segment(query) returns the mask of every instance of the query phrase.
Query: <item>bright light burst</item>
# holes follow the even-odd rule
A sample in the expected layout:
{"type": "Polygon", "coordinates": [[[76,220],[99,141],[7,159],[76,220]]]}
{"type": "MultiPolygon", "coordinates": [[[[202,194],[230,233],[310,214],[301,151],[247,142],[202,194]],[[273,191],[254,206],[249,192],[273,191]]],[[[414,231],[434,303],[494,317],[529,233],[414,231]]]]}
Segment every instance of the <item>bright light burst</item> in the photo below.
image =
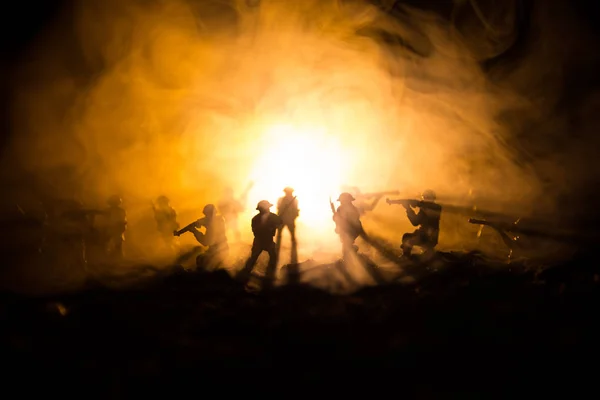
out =
{"type": "Polygon", "coordinates": [[[336,195],[344,177],[343,172],[348,158],[336,138],[328,133],[326,129],[310,127],[308,128],[282,124],[273,126],[265,133],[260,144],[259,155],[251,171],[251,179],[256,183],[249,197],[252,206],[262,199],[266,199],[275,205],[278,198],[283,196],[283,189],[288,186],[294,189],[299,202],[300,214],[298,222],[308,227],[315,233],[333,232],[331,210],[328,203],[329,197],[336,195]]]}

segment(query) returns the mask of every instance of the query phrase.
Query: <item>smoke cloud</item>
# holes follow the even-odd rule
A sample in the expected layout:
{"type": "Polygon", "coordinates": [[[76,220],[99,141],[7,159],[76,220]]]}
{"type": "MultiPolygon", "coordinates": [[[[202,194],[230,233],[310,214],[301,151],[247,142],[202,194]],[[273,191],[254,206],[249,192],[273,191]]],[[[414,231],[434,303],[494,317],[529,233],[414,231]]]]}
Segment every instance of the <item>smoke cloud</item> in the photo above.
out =
{"type": "MultiPolygon", "coordinates": [[[[567,142],[559,155],[556,149],[568,127],[567,117],[553,117],[563,88],[565,64],[584,54],[585,41],[578,47],[562,38],[561,30],[546,21],[569,12],[553,3],[533,8],[532,40],[508,66],[496,61],[517,43],[523,2],[455,1],[448,14],[387,2],[316,0],[209,1],[109,0],[101,2],[79,1],[33,49],[16,80],[13,114],[14,136],[9,150],[22,167],[45,181],[57,195],[76,197],[90,204],[102,204],[107,196],[119,192],[129,210],[132,233],[136,224],[153,230],[148,218],[150,200],[165,193],[179,211],[181,222],[198,218],[203,205],[217,200],[226,185],[241,191],[250,180],[256,183],[249,196],[247,218],[253,213],[254,203],[264,197],[274,203],[285,185],[295,186],[306,227],[304,232],[337,244],[326,197],[339,193],[339,185],[352,184],[366,192],[397,189],[411,196],[431,187],[442,201],[466,202],[470,191],[500,210],[526,214],[535,211],[553,212],[560,194],[574,188],[570,176],[588,176],[579,151],[593,152],[581,139],[567,142]],[[273,148],[274,143],[296,142],[304,139],[303,145],[273,148]]],[[[395,241],[408,226],[400,209],[381,205],[371,228],[395,241]]],[[[592,106],[582,107],[582,120],[594,113],[592,106]]],[[[442,241],[449,244],[458,239],[447,234],[442,241]]]]}

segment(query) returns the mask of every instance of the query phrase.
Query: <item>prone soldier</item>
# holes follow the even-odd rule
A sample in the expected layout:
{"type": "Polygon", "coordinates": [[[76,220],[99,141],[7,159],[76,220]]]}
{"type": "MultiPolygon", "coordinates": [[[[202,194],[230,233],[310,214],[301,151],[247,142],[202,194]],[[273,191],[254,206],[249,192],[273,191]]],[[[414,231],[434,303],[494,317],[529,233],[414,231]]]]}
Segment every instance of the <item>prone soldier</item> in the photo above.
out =
{"type": "Polygon", "coordinates": [[[217,268],[223,265],[227,257],[229,249],[226,233],[225,223],[223,217],[217,214],[214,204],[207,204],[203,209],[204,218],[199,219],[186,226],[180,230],[173,232],[173,235],[178,237],[186,232],[191,232],[200,244],[207,247],[207,251],[196,258],[197,267],[203,269],[208,268],[212,269],[217,268]],[[205,227],[205,234],[198,230],[202,227],[205,227]]]}
{"type": "Polygon", "coordinates": [[[251,253],[243,269],[237,277],[244,279],[250,274],[256,263],[260,255],[264,250],[269,254],[269,259],[266,274],[269,285],[274,280],[277,263],[277,254],[276,245],[273,240],[277,230],[282,226],[282,219],[277,215],[271,212],[270,209],[273,205],[266,200],[261,200],[257,205],[256,209],[260,212],[252,218],[251,226],[254,237],[251,253]]]}
{"type": "Polygon", "coordinates": [[[158,207],[153,206],[154,215],[158,231],[165,244],[169,249],[173,249],[173,239],[174,237],[173,232],[179,230],[179,224],[177,221],[177,212],[171,207],[169,199],[164,195],[158,197],[156,201],[158,207]]]}
{"type": "Polygon", "coordinates": [[[388,205],[395,204],[401,204],[406,210],[408,218],[412,225],[418,228],[412,233],[405,233],[402,238],[402,244],[403,256],[408,257],[412,254],[412,249],[415,245],[423,248],[425,253],[431,253],[438,243],[440,219],[442,209],[441,205],[435,203],[436,195],[432,190],[427,190],[423,192],[421,200],[404,199],[398,200],[385,199],[388,205]],[[415,213],[414,208],[419,208],[419,212],[415,213]]]}
{"type": "Polygon", "coordinates": [[[353,202],[355,199],[350,193],[345,192],[340,194],[339,198],[336,200],[340,202],[340,206],[335,210],[334,204],[330,199],[330,204],[333,214],[333,219],[336,225],[335,233],[339,234],[342,245],[343,258],[346,259],[350,253],[358,251],[358,247],[354,243],[359,236],[366,236],[360,219],[360,212],[358,208],[354,206],[353,202]]]}

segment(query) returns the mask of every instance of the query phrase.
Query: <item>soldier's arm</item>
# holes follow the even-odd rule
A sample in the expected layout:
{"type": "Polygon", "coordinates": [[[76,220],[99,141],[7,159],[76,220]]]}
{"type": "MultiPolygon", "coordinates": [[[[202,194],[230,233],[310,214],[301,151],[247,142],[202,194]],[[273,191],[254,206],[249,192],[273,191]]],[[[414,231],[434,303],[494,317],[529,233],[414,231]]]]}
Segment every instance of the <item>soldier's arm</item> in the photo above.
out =
{"type": "Polygon", "coordinates": [[[417,226],[421,224],[421,221],[423,217],[423,215],[421,211],[420,210],[418,214],[415,213],[413,209],[409,207],[408,209],[407,207],[407,216],[409,220],[413,226],[417,226]]]}

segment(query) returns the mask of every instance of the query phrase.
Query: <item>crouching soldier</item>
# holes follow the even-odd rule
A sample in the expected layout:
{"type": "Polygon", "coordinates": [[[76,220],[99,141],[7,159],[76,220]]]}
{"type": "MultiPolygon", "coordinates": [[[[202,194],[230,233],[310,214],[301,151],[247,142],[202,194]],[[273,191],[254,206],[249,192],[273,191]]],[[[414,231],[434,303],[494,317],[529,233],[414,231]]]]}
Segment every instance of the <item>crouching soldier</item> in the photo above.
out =
{"type": "Polygon", "coordinates": [[[208,248],[205,252],[197,257],[196,261],[198,269],[215,269],[223,266],[228,255],[229,248],[225,228],[225,223],[223,217],[217,214],[214,204],[207,204],[203,210],[204,217],[195,221],[178,231],[174,232],[175,237],[187,232],[191,232],[199,243],[208,248]],[[205,233],[202,233],[199,229],[205,227],[205,233]]]}

